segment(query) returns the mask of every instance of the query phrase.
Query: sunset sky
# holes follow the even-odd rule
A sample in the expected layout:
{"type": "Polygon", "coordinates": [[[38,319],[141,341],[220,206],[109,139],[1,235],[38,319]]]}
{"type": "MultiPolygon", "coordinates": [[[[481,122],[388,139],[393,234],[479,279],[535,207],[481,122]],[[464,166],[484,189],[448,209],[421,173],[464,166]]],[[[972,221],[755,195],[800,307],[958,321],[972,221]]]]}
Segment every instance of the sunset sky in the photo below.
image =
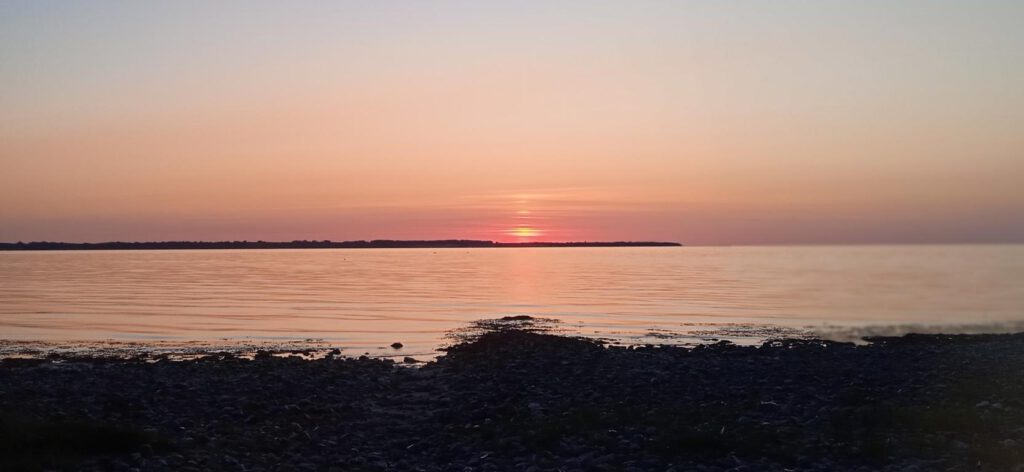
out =
{"type": "Polygon", "coordinates": [[[1024,1],[662,1],[523,1],[91,2],[29,0],[0,2],[0,241],[395,239],[465,238],[503,240],[668,240],[696,244],[1023,242],[1024,231],[1024,1]]]}

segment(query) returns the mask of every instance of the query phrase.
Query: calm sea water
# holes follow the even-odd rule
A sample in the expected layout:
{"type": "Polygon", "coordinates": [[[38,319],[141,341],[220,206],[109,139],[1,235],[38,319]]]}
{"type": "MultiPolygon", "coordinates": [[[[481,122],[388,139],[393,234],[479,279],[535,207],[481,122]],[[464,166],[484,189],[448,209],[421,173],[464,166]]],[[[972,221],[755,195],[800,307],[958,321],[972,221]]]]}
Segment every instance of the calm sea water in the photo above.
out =
{"type": "Polygon", "coordinates": [[[866,332],[1014,330],[1024,326],[1024,245],[949,246],[594,248],[477,249],[18,252],[0,253],[0,339],[53,341],[114,339],[153,342],[320,339],[346,349],[371,350],[399,341],[407,345],[405,352],[428,352],[444,342],[444,333],[478,319],[524,314],[559,319],[565,332],[637,342],[685,342],[712,337],[759,339],[767,326],[787,334],[789,328],[810,329],[837,335],[866,332]]]}

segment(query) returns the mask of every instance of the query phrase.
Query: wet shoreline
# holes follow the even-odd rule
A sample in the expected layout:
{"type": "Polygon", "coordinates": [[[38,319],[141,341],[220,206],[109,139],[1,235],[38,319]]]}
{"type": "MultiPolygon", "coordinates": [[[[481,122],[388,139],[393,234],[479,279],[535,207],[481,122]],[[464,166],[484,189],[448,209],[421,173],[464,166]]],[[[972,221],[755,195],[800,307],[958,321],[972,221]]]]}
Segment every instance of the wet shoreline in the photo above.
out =
{"type": "Polygon", "coordinates": [[[592,331],[584,334],[579,326],[563,323],[560,319],[534,317],[522,315],[470,322],[460,328],[438,334],[438,340],[431,343],[412,342],[402,339],[374,344],[352,345],[345,342],[317,338],[295,339],[224,338],[212,340],[178,340],[157,338],[146,340],[107,339],[75,340],[0,339],[0,358],[49,359],[113,358],[128,360],[186,360],[212,356],[231,356],[250,358],[263,351],[281,356],[296,355],[311,360],[325,357],[329,353],[351,357],[367,356],[371,358],[401,360],[410,356],[420,361],[430,361],[441,355],[447,347],[467,339],[463,334],[486,331],[489,323],[507,323],[509,319],[522,318],[530,320],[531,331],[585,338],[606,344],[626,347],[657,344],[690,347],[719,342],[724,340],[743,345],[759,345],[765,341],[777,339],[817,339],[812,330],[751,323],[686,323],[676,330],[652,327],[640,333],[610,329],[592,331]],[[395,342],[402,344],[397,350],[391,345],[395,342]]]}

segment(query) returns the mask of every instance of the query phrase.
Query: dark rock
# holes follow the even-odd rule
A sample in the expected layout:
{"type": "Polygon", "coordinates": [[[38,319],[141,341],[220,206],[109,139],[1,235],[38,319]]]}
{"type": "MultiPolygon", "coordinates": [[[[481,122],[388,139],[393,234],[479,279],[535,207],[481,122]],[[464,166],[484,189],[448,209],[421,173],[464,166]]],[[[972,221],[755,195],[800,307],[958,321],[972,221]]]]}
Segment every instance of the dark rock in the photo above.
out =
{"type": "Polygon", "coordinates": [[[267,470],[281,463],[281,470],[528,470],[906,470],[1012,470],[1024,461],[1024,368],[1024,335],[886,338],[862,347],[787,339],[754,347],[724,344],[690,350],[676,347],[607,348],[591,341],[505,329],[481,335],[474,343],[455,345],[439,358],[416,369],[397,369],[393,361],[376,359],[307,360],[257,353],[258,363],[214,355],[203,361],[121,361],[63,358],[58,362],[0,363],[0,470],[46,469],[267,470]]]}

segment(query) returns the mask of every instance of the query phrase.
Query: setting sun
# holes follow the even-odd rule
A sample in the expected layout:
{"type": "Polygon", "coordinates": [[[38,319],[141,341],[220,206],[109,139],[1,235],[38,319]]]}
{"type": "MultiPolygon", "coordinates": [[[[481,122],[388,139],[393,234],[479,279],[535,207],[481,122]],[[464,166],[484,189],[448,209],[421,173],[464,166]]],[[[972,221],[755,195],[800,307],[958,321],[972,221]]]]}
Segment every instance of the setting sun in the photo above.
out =
{"type": "Polygon", "coordinates": [[[523,226],[519,226],[521,227],[516,227],[509,230],[506,233],[512,236],[523,238],[528,238],[540,236],[542,233],[541,231],[535,228],[523,226]]]}

